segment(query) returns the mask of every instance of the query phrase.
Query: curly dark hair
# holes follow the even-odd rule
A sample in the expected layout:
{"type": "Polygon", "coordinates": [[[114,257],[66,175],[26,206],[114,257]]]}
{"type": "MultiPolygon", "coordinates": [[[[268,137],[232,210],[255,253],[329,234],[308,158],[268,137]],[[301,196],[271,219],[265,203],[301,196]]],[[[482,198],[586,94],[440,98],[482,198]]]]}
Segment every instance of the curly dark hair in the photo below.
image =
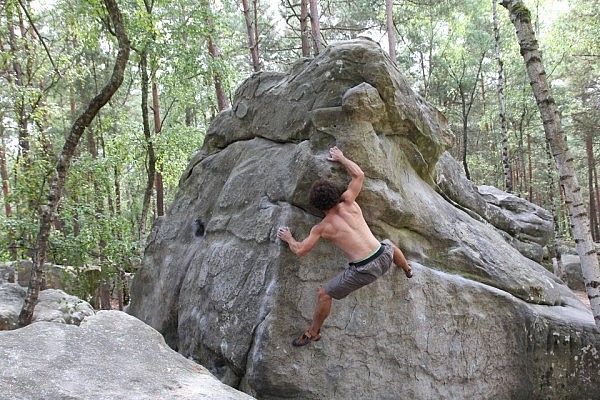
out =
{"type": "Polygon", "coordinates": [[[330,209],[342,201],[341,200],[342,190],[327,180],[322,179],[315,182],[312,186],[309,193],[309,198],[310,204],[320,210],[325,211],[330,209]]]}

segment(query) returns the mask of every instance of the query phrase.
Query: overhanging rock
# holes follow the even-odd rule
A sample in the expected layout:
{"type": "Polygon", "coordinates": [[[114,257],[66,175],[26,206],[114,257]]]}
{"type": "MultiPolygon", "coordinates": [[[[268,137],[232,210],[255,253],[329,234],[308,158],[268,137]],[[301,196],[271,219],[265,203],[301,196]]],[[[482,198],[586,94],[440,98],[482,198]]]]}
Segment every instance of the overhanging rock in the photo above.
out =
{"type": "Polygon", "coordinates": [[[521,255],[490,225],[479,222],[441,197],[435,190],[433,174],[440,155],[453,143],[443,115],[413,92],[377,44],[364,38],[332,45],[315,59],[297,64],[289,74],[259,73],[246,80],[236,93],[232,108],[215,117],[201,151],[194,157],[181,180],[180,189],[168,214],[155,225],[145,254],[144,265],[133,282],[131,312],[164,334],[171,347],[203,364],[224,381],[260,398],[345,399],[368,398],[452,399],[465,398],[523,399],[534,398],[565,399],[597,398],[596,389],[600,381],[597,354],[599,339],[591,314],[560,281],[535,262],[521,255]],[[317,287],[344,268],[344,256],[327,243],[320,243],[309,256],[297,258],[276,237],[276,227],[291,226],[297,237],[304,237],[321,216],[307,203],[307,190],[315,179],[323,176],[345,185],[349,178],[339,165],[326,161],[329,146],[337,145],[363,168],[367,179],[358,201],[376,236],[397,241],[414,265],[416,277],[409,281],[397,270],[335,304],[322,332],[324,339],[305,348],[291,348],[291,339],[305,328],[311,318],[317,287]]]}

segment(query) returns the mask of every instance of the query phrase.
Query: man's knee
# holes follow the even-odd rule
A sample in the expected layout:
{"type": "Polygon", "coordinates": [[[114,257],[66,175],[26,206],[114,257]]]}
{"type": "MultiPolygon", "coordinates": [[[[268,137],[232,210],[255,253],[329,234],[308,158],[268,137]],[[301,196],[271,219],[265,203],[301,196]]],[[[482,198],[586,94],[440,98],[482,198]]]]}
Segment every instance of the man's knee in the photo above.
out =
{"type": "Polygon", "coordinates": [[[324,288],[320,287],[318,291],[318,295],[319,301],[326,302],[330,302],[332,301],[332,297],[328,294],[327,293],[324,288]]]}

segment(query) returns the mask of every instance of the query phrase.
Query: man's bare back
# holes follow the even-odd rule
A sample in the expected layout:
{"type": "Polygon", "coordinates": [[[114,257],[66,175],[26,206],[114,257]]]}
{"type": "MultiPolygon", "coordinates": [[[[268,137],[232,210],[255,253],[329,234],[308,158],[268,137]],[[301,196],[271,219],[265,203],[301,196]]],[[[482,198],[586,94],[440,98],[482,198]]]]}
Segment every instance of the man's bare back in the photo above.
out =
{"type": "Polygon", "coordinates": [[[373,235],[364,218],[361,210],[358,204],[354,201],[350,203],[343,201],[329,211],[321,222],[316,226],[321,226],[322,230],[321,237],[330,241],[343,251],[351,262],[365,259],[376,251],[379,247],[380,243],[373,235]]]}
{"type": "Polygon", "coordinates": [[[329,209],[324,210],[325,216],[323,220],[312,228],[308,237],[300,243],[296,241],[287,227],[279,228],[278,237],[289,244],[292,251],[301,256],[309,252],[321,237],[332,242],[346,254],[350,261],[361,260],[376,251],[380,244],[371,231],[364,219],[361,209],[355,200],[362,188],[364,177],[364,173],[357,164],[345,157],[337,147],[332,147],[330,151],[330,156],[328,160],[341,163],[352,177],[347,189],[341,194],[339,202],[329,209]]]}
{"type": "Polygon", "coordinates": [[[408,278],[412,277],[412,270],[399,248],[388,239],[380,243],[373,235],[365,220],[360,207],[355,201],[362,188],[364,177],[364,173],[357,164],[345,157],[337,147],[330,148],[330,161],[338,162],[344,166],[352,178],[346,190],[342,194],[328,181],[317,181],[310,190],[310,203],[325,212],[325,216],[319,224],[313,226],[307,238],[301,241],[295,240],[288,227],[278,228],[277,236],[289,245],[291,251],[301,257],[312,250],[321,237],[333,243],[344,252],[350,261],[348,268],[333,278],[323,287],[319,289],[318,302],[311,326],[298,338],[293,341],[293,346],[303,346],[311,342],[320,340],[320,328],[329,314],[333,298],[342,299],[352,292],[371,283],[387,272],[392,263],[402,269],[408,278]]]}

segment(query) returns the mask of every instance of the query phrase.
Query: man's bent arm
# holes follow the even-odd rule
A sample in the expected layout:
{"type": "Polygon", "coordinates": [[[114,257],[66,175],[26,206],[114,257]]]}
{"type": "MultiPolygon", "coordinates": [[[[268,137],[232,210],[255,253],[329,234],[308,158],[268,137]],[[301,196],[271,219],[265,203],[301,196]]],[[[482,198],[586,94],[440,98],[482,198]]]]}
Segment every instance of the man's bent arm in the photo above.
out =
{"type": "Polygon", "coordinates": [[[346,169],[348,173],[352,176],[352,178],[360,179],[364,178],[364,173],[362,170],[356,163],[344,156],[339,161],[346,169]]]}
{"type": "Polygon", "coordinates": [[[291,251],[295,254],[299,256],[305,255],[311,251],[314,247],[318,241],[321,235],[321,228],[318,224],[312,228],[308,237],[302,241],[296,241],[287,227],[279,228],[277,235],[283,241],[287,242],[289,246],[291,251]]]}
{"type": "Polygon", "coordinates": [[[336,161],[342,164],[350,175],[352,176],[352,179],[348,186],[347,190],[341,195],[344,202],[354,202],[356,198],[361,191],[364,179],[364,173],[360,167],[354,162],[343,155],[342,151],[336,147],[330,148],[331,161],[336,161]]]}

